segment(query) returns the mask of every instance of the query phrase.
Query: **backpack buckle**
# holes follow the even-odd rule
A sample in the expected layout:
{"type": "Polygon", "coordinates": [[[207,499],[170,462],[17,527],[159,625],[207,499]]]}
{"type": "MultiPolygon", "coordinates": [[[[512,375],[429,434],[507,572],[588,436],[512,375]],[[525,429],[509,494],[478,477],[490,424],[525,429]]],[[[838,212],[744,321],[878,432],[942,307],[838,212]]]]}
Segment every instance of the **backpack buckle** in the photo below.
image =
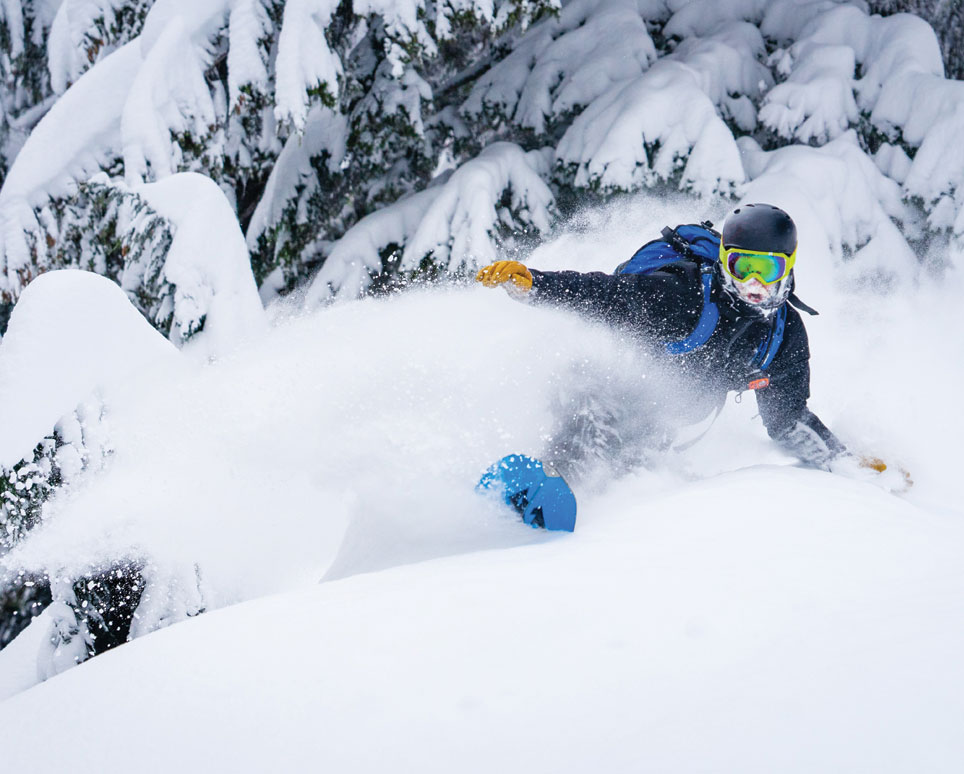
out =
{"type": "Polygon", "coordinates": [[[749,374],[747,389],[752,390],[759,390],[768,387],[770,383],[769,377],[761,371],[757,370],[749,374]]]}

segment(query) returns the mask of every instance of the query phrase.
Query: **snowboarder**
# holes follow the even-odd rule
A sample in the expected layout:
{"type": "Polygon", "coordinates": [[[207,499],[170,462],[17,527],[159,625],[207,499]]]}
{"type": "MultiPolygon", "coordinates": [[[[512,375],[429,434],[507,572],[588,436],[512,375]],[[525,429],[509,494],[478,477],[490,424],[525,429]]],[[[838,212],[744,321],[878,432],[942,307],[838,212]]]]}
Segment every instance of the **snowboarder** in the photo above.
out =
{"type": "Polygon", "coordinates": [[[480,269],[475,279],[487,287],[504,286],[511,294],[537,302],[567,307],[614,326],[623,326],[651,346],[655,345],[699,390],[704,418],[721,408],[729,391],[754,390],[760,413],[770,437],[808,466],[839,472],[875,471],[883,474],[888,465],[874,457],[856,457],[807,406],[810,390],[809,343],[799,309],[816,314],[793,294],[797,241],[797,229],[789,214],[770,204],[746,204],[734,210],[725,220],[721,235],[705,224],[664,229],[663,238],[647,244],[613,274],[536,271],[516,261],[500,261],[480,269]]]}

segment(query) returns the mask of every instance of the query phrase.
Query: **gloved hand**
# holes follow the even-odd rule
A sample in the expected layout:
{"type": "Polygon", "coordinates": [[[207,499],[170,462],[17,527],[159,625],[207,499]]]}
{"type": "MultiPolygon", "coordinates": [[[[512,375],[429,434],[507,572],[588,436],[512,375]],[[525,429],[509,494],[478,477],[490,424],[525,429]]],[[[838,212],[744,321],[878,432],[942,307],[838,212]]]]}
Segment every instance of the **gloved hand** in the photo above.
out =
{"type": "Polygon", "coordinates": [[[908,471],[901,466],[897,465],[890,467],[880,458],[864,455],[859,458],[859,465],[863,468],[876,471],[882,478],[886,478],[893,482],[889,487],[892,491],[907,491],[914,483],[908,471]],[[898,485],[900,489],[895,488],[894,484],[898,485]]]}
{"type": "Polygon", "coordinates": [[[837,458],[830,463],[830,468],[832,472],[856,479],[865,480],[893,493],[902,493],[908,491],[914,483],[908,471],[898,465],[889,465],[880,458],[868,455],[857,456],[846,454],[837,458]]]}
{"type": "Polygon", "coordinates": [[[532,286],[533,278],[526,266],[516,261],[499,261],[481,269],[476,276],[476,281],[480,282],[487,287],[494,287],[509,282],[513,283],[507,289],[513,289],[524,293],[529,291],[532,286]]]}
{"type": "Polygon", "coordinates": [[[878,473],[882,473],[888,469],[887,464],[882,460],[880,458],[868,456],[862,456],[858,458],[858,463],[860,467],[877,471],[878,473]]]}

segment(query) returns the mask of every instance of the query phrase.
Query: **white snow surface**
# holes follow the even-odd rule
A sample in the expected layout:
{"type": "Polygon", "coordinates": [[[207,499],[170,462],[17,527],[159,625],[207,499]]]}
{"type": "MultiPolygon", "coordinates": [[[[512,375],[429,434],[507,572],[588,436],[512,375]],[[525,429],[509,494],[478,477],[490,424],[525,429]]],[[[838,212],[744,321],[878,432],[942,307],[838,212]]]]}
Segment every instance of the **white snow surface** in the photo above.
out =
{"type": "MultiPolygon", "coordinates": [[[[822,266],[835,266],[829,247],[814,240],[798,260],[801,294],[822,313],[807,321],[813,352],[813,409],[856,451],[873,453],[909,468],[916,486],[900,498],[864,481],[796,468],[767,439],[752,399],[730,403],[704,440],[686,452],[624,477],[601,474],[579,487],[580,513],[575,534],[549,534],[524,527],[502,507],[470,492],[482,468],[508,451],[538,452],[552,422],[554,398],[586,372],[599,390],[631,386],[647,365],[620,337],[569,314],[523,304],[477,286],[442,288],[336,305],[306,314],[279,307],[269,335],[208,366],[188,362],[142,384],[141,399],[110,405],[113,454],[104,468],[50,502],[43,525],[5,561],[68,574],[124,554],[146,560],[155,576],[197,576],[207,614],[144,637],[29,689],[43,674],[36,649],[45,642],[43,616],[0,656],[0,742],[10,770],[61,771],[66,765],[99,771],[197,769],[255,771],[327,766],[340,771],[422,770],[639,771],[957,771],[964,763],[962,646],[964,521],[956,481],[960,412],[952,411],[962,375],[961,345],[933,334],[954,326],[963,278],[952,272],[886,297],[822,266]],[[38,744],[37,716],[58,730],[58,744],[38,744]],[[115,755],[89,743],[107,728],[115,755]]],[[[527,259],[532,267],[609,270],[664,224],[721,215],[698,201],[637,196],[581,215],[527,259]]]]}
{"type": "Polygon", "coordinates": [[[671,491],[656,492],[642,480],[624,482],[585,508],[577,535],[545,538],[535,545],[439,560],[328,583],[204,616],[117,650],[0,705],[8,762],[18,770],[53,771],[67,762],[103,771],[163,772],[175,769],[253,771],[329,768],[347,773],[385,770],[586,772],[591,770],[683,772],[956,771],[964,757],[957,721],[962,709],[958,664],[964,629],[957,612],[964,586],[959,557],[964,535],[959,522],[937,519],[887,494],[814,472],[777,468],[740,471],[671,491]],[[33,748],[25,743],[39,715],[59,730],[57,743],[33,748]],[[738,494],[749,489],[764,501],[787,498],[791,508],[750,510],[738,494]],[[112,755],[106,757],[89,741],[92,728],[111,728],[112,755]]]}

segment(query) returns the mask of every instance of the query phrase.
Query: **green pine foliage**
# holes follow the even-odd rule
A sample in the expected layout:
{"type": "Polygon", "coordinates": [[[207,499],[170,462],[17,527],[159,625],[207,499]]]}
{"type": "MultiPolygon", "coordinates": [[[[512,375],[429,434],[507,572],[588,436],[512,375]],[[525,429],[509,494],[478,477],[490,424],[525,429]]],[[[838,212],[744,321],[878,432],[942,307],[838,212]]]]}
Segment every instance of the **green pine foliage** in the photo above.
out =
{"type": "Polygon", "coordinates": [[[49,582],[45,578],[19,572],[8,578],[0,578],[0,649],[4,648],[26,628],[34,618],[42,613],[52,602],[49,582]]]}
{"type": "Polygon", "coordinates": [[[61,85],[52,83],[48,54],[51,19],[44,17],[53,9],[41,0],[21,0],[19,18],[0,12],[0,146],[0,186],[6,172],[29,133],[53,103],[55,96],[96,63],[141,32],[147,13],[155,0],[127,0],[123,3],[103,2],[98,5],[91,3],[82,10],[88,14],[88,24],[80,39],[74,42],[75,50],[71,70],[61,85]]]}
{"type": "Polygon", "coordinates": [[[56,439],[52,437],[43,440],[34,451],[33,459],[22,461],[9,470],[0,468],[0,556],[17,543],[39,522],[41,507],[52,490],[61,482],[60,473],[55,461],[56,439]]]}
{"type": "Polygon", "coordinates": [[[42,26],[35,18],[33,0],[24,0],[22,7],[23,19],[12,19],[0,14],[0,106],[4,108],[0,112],[0,186],[6,175],[6,171],[29,132],[45,111],[52,93],[47,65],[42,26]]]}
{"type": "MultiPolygon", "coordinates": [[[[443,156],[452,166],[475,157],[488,141],[501,139],[501,133],[483,132],[472,135],[457,111],[476,77],[484,71],[476,62],[491,62],[504,45],[504,33],[515,24],[529,24],[556,10],[550,1],[518,2],[501,27],[495,29],[474,14],[458,13],[447,38],[440,40],[438,54],[431,54],[411,40],[392,37],[378,17],[365,18],[354,15],[349,4],[342,4],[329,30],[330,42],[346,64],[336,105],[339,112],[348,117],[348,137],[343,158],[333,160],[328,149],[310,158],[311,169],[272,226],[257,238],[252,254],[252,265],[259,284],[276,268],[281,272],[280,288],[286,291],[306,282],[323,263],[333,243],[363,217],[429,184],[443,156]],[[402,70],[390,56],[396,45],[404,50],[402,70]]],[[[397,285],[390,276],[397,274],[396,252],[388,249],[382,264],[383,277],[375,283],[380,288],[397,285]]],[[[318,94],[317,102],[331,104],[318,94]]]]}

